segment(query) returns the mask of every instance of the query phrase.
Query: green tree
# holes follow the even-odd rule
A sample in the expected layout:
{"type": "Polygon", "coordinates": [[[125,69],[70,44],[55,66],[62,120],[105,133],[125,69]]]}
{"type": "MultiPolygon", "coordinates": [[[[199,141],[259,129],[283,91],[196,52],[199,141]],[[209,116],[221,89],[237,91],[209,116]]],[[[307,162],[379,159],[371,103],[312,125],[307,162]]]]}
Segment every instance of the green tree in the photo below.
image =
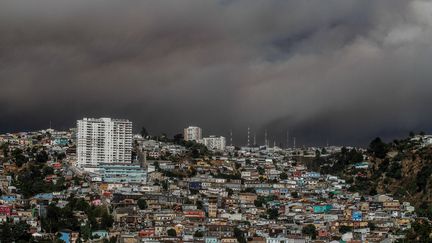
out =
{"type": "Polygon", "coordinates": [[[427,202],[423,201],[416,209],[416,213],[421,217],[426,217],[432,220],[432,205],[429,205],[427,202]]]}
{"type": "Polygon", "coordinates": [[[66,154],[64,153],[59,153],[57,156],[57,160],[62,160],[66,158],[66,154]]]}
{"type": "Polygon", "coordinates": [[[280,175],[280,179],[283,180],[284,180],[288,179],[288,175],[284,172],[283,171],[280,175]]]}
{"type": "Polygon", "coordinates": [[[375,186],[371,188],[369,192],[369,195],[373,196],[377,195],[377,191],[375,186]]]}
{"type": "Polygon", "coordinates": [[[349,156],[348,160],[351,160],[348,162],[354,163],[358,163],[363,161],[363,154],[359,151],[355,150],[357,149],[352,149],[351,151],[350,149],[349,156]]]}
{"type": "Polygon", "coordinates": [[[339,232],[342,234],[344,234],[352,231],[352,227],[343,225],[340,227],[339,228],[339,232]]]}
{"type": "Polygon", "coordinates": [[[416,178],[417,190],[419,192],[425,190],[432,173],[432,165],[425,165],[418,173],[416,178]]]}
{"type": "Polygon", "coordinates": [[[59,231],[61,229],[65,228],[73,230],[78,230],[79,228],[79,222],[74,216],[72,208],[68,207],[60,208],[52,204],[51,204],[47,206],[47,215],[46,217],[42,219],[42,225],[43,229],[47,232],[52,233],[59,231]]]}
{"type": "Polygon", "coordinates": [[[54,174],[54,169],[52,167],[48,166],[44,166],[42,169],[42,172],[43,176],[51,175],[54,174]]]}
{"type": "Polygon", "coordinates": [[[42,220],[42,228],[48,232],[49,233],[53,233],[58,231],[60,226],[60,222],[59,221],[61,217],[61,209],[51,204],[47,206],[47,216],[43,219],[42,220]]]}
{"type": "Polygon", "coordinates": [[[18,167],[20,167],[25,163],[28,161],[27,157],[24,155],[22,150],[18,148],[17,148],[12,151],[12,155],[14,159],[15,163],[18,167]]]}
{"type": "Polygon", "coordinates": [[[279,210],[276,208],[271,208],[267,209],[267,215],[269,219],[278,219],[279,214],[279,210]]]}
{"type": "Polygon", "coordinates": [[[101,223],[101,229],[108,230],[109,228],[113,226],[114,220],[112,215],[111,215],[106,211],[102,214],[101,223]]]}
{"type": "Polygon", "coordinates": [[[201,238],[205,235],[204,234],[202,231],[198,231],[198,230],[194,232],[193,236],[197,238],[201,238]]]}
{"type": "Polygon", "coordinates": [[[177,235],[177,231],[176,233],[175,229],[171,228],[167,230],[167,235],[171,237],[176,237],[177,235]]]}
{"type": "Polygon", "coordinates": [[[36,156],[36,161],[40,163],[45,163],[47,162],[49,158],[48,153],[44,150],[40,151],[36,156]]]}
{"type": "Polygon", "coordinates": [[[263,206],[266,202],[265,197],[261,196],[259,196],[258,195],[257,200],[254,201],[254,205],[257,207],[263,207],[263,206]]]}
{"type": "Polygon", "coordinates": [[[321,149],[321,154],[324,154],[322,155],[327,154],[327,150],[324,148],[321,149]]]}
{"type": "Polygon", "coordinates": [[[142,198],[141,198],[139,199],[138,199],[137,203],[138,207],[142,210],[147,209],[148,206],[146,200],[142,198]]]}
{"type": "Polygon", "coordinates": [[[76,210],[87,212],[89,212],[91,208],[90,204],[82,198],[77,199],[75,198],[74,197],[73,202],[70,201],[72,207],[76,210]]]}
{"type": "Polygon", "coordinates": [[[244,232],[237,227],[235,227],[234,230],[234,236],[237,240],[240,243],[246,243],[247,241],[245,237],[245,236],[244,232]]]}
{"type": "Polygon", "coordinates": [[[308,236],[312,238],[310,239],[316,239],[317,232],[316,229],[315,225],[311,224],[307,224],[309,225],[304,226],[302,230],[302,232],[303,234],[308,236]]]}
{"type": "Polygon", "coordinates": [[[400,163],[398,162],[393,162],[390,164],[389,171],[385,174],[388,176],[397,179],[401,179],[402,177],[402,167],[400,163]]]}
{"type": "Polygon", "coordinates": [[[265,169],[260,166],[259,167],[258,165],[257,170],[260,175],[264,175],[265,171],[265,169]]]}
{"type": "Polygon", "coordinates": [[[86,242],[89,238],[90,240],[91,234],[91,229],[90,222],[88,222],[83,226],[81,226],[80,233],[81,236],[86,242]]]}
{"type": "Polygon", "coordinates": [[[382,142],[381,138],[378,137],[373,140],[372,141],[369,146],[368,151],[378,158],[382,158],[381,159],[385,158],[386,155],[388,151],[388,145],[383,142],[382,142]]]}
{"type": "Polygon", "coordinates": [[[7,143],[2,143],[0,147],[4,156],[4,157],[8,157],[9,148],[9,144],[7,143]]]}

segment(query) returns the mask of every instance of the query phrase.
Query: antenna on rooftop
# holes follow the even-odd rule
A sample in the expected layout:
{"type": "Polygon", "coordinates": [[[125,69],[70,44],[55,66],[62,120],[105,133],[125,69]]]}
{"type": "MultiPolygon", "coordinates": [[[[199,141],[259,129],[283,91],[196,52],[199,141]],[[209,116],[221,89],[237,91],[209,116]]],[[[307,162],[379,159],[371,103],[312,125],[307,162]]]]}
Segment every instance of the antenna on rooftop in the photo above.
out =
{"type": "Polygon", "coordinates": [[[267,134],[267,129],[265,129],[265,146],[268,147],[268,143],[267,134]]]}
{"type": "Polygon", "coordinates": [[[294,137],[293,140],[293,147],[295,150],[296,146],[296,137],[294,137]]]}
{"type": "Polygon", "coordinates": [[[233,145],[233,139],[232,128],[230,131],[230,143],[232,147],[233,145]]]}
{"type": "Polygon", "coordinates": [[[287,128],[286,137],[286,148],[289,148],[289,131],[287,128]]]}
{"type": "Polygon", "coordinates": [[[248,127],[247,136],[247,146],[250,147],[250,127],[248,127]]]}
{"type": "Polygon", "coordinates": [[[256,133],[254,132],[253,142],[253,146],[257,145],[256,144],[256,133]]]}

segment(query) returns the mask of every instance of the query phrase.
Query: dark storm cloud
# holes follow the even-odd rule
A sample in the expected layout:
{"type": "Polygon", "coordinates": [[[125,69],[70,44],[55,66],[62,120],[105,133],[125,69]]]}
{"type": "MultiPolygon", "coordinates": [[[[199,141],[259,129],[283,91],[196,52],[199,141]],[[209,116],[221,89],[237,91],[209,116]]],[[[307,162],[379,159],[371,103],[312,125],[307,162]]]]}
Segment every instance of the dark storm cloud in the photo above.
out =
{"type": "Polygon", "coordinates": [[[17,0],[4,0],[0,4],[0,130],[4,132],[45,128],[51,120],[55,127],[64,128],[73,125],[75,120],[84,116],[98,117],[105,116],[128,118],[134,122],[136,128],[143,125],[155,133],[166,132],[174,134],[190,123],[202,126],[206,133],[226,135],[230,129],[234,129],[235,141],[244,141],[247,126],[252,127],[260,141],[266,127],[278,141],[282,141],[287,128],[298,138],[299,144],[322,144],[327,140],[333,143],[351,142],[362,144],[374,135],[394,136],[412,129],[428,130],[432,117],[429,113],[432,70],[429,66],[432,55],[432,4],[428,1],[387,0],[373,1],[336,0],[320,1],[257,0],[221,1],[184,0],[180,1],[48,0],[31,1],[17,0]]]}

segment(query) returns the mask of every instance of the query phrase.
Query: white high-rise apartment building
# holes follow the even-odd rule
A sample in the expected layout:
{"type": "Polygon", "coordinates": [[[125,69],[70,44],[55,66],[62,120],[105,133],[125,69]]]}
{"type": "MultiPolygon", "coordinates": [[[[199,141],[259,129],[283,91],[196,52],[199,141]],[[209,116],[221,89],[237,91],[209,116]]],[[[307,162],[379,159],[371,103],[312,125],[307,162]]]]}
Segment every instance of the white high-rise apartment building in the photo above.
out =
{"type": "Polygon", "coordinates": [[[222,136],[217,137],[212,135],[213,136],[203,138],[202,141],[202,142],[208,149],[213,150],[221,150],[219,151],[225,150],[226,144],[226,138],[222,136]]]}
{"type": "Polygon", "coordinates": [[[198,142],[201,140],[202,136],[202,129],[198,127],[194,126],[189,126],[189,127],[184,129],[184,140],[187,141],[193,141],[198,142]]]}
{"type": "Polygon", "coordinates": [[[132,122],[121,119],[101,118],[97,119],[93,118],[85,118],[77,121],[77,163],[79,168],[89,168],[98,166],[101,163],[131,163],[132,151],[132,122]]]}

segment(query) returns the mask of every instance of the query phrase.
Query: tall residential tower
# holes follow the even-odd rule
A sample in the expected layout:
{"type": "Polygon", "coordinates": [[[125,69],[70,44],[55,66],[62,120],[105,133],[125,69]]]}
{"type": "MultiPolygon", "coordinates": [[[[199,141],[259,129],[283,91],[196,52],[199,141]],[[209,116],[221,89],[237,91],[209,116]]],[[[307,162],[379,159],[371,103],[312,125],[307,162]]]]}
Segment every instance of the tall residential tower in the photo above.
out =
{"type": "Polygon", "coordinates": [[[101,163],[131,163],[132,151],[132,122],[121,119],[101,118],[97,119],[93,118],[85,118],[77,121],[77,161],[78,167],[85,168],[97,167],[101,163]]]}

